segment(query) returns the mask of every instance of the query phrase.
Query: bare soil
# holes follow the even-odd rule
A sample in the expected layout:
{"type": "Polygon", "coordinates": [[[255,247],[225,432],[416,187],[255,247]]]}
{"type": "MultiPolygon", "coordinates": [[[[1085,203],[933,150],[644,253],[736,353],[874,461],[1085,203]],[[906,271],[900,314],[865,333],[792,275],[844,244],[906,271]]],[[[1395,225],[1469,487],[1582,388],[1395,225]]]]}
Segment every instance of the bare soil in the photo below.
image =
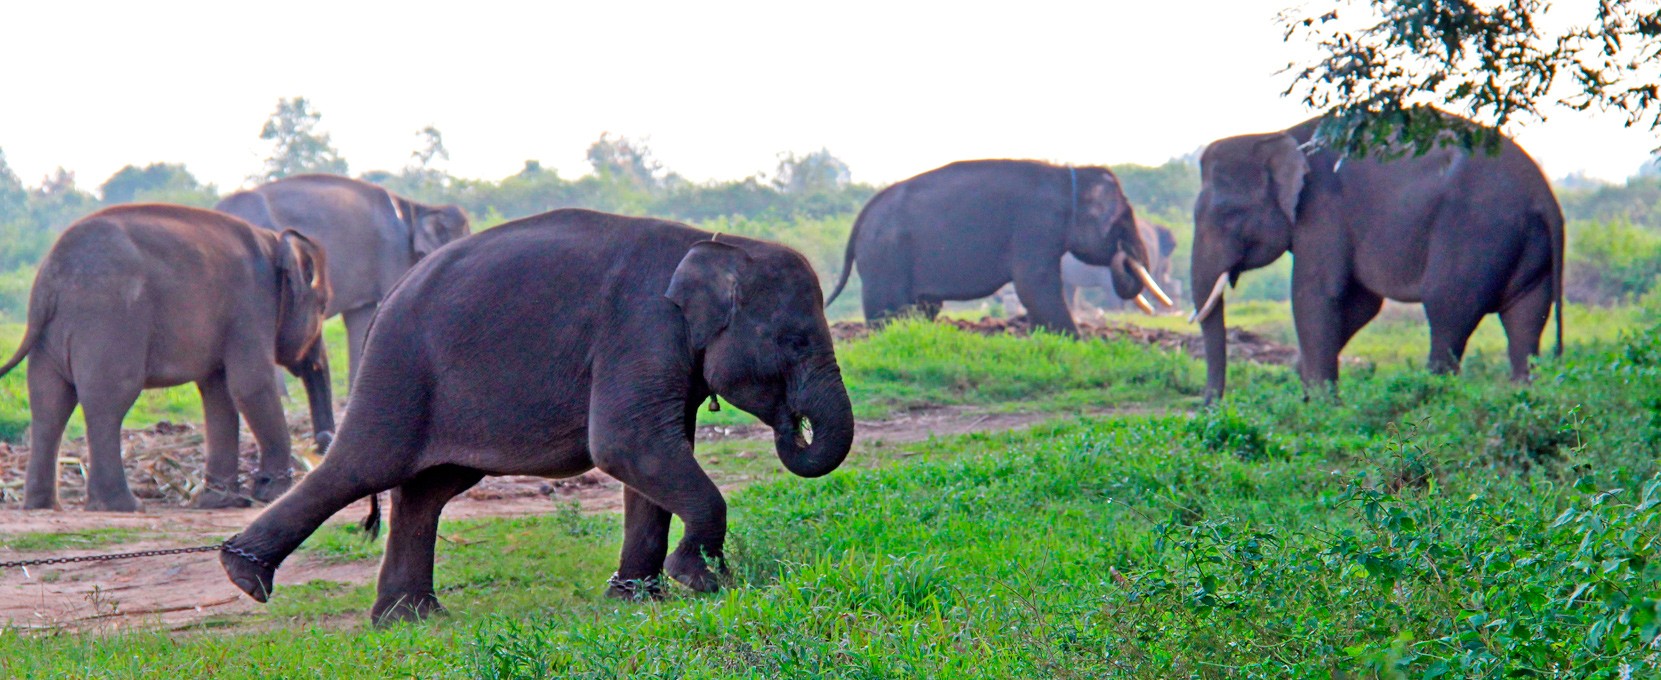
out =
{"type": "MultiPolygon", "coordinates": [[[[151,428],[124,432],[129,481],[147,505],[141,514],[83,512],[84,474],[77,462],[85,447],[85,440],[65,441],[60,489],[64,511],[22,511],[21,492],[27,449],[0,445],[0,562],[214,544],[239,531],[255,518],[261,509],[203,511],[186,508],[202,467],[202,437],[197,426],[163,423],[151,428]],[[6,534],[70,533],[114,527],[133,530],[134,540],[84,549],[21,552],[5,544],[6,534]]],[[[180,629],[213,617],[230,617],[258,607],[225,579],[214,552],[103,562],[93,562],[0,570],[0,628],[70,631],[105,630],[134,627],[180,629]]],[[[612,512],[621,510],[621,484],[597,470],[563,481],[521,476],[490,477],[445,507],[445,519],[551,513],[574,501],[586,512],[612,512]]],[[[859,423],[854,452],[966,433],[1022,429],[1057,414],[993,413],[960,408],[930,408],[889,419],[859,423]]],[[[278,585],[296,585],[318,580],[357,584],[373,582],[379,565],[369,561],[328,563],[297,552],[277,572],[278,585]]],[[[758,426],[699,428],[698,441],[756,441],[758,451],[770,449],[772,430],[758,426]]],[[[748,475],[723,473],[718,461],[706,459],[711,475],[726,492],[751,480],[748,475]]],[[[341,510],[330,522],[355,522],[368,512],[366,499],[341,510]]],[[[316,459],[308,449],[295,453],[302,474],[316,459]]],[[[296,435],[305,435],[305,423],[296,422],[296,435]]],[[[243,460],[252,460],[251,444],[243,460]]]]}

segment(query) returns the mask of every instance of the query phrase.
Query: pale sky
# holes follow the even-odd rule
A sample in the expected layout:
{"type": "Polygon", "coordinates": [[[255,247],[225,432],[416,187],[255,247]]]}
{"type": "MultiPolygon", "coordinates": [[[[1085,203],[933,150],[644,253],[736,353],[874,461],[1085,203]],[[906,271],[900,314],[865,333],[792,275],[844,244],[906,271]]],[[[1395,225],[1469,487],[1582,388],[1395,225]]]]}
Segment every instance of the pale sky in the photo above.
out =
{"type": "MultiPolygon", "coordinates": [[[[773,168],[779,152],[827,149],[850,165],[856,182],[889,183],[961,158],[1018,157],[1073,163],[1161,163],[1226,135],[1282,129],[1310,116],[1296,101],[1280,97],[1288,76],[1276,74],[1301,48],[1284,44],[1274,15],[1297,0],[1046,2],[614,2],[316,2],[75,2],[0,4],[0,148],[27,185],[60,165],[76,172],[81,187],[93,190],[122,165],[177,161],[223,190],[242,186],[269,150],[256,134],[280,97],[302,95],[311,99],[353,172],[403,167],[417,143],[415,131],[431,123],[444,133],[454,175],[498,180],[533,158],[571,178],[587,171],[584,149],[604,131],[645,139],[663,165],[693,180],[734,179],[773,168]]],[[[1551,120],[1511,130],[1553,178],[1576,171],[1615,181],[1631,175],[1658,143],[1648,131],[1622,128],[1621,118],[1551,110],[1551,120]]]]}

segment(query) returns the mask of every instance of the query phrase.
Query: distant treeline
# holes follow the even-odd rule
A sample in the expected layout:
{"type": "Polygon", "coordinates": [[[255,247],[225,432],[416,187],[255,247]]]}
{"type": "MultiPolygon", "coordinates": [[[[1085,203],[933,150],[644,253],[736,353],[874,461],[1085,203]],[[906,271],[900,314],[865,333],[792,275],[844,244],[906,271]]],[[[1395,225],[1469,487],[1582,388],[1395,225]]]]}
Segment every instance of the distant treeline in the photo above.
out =
{"type": "MultiPolygon", "coordinates": [[[[581,207],[625,214],[657,216],[695,223],[706,228],[781,241],[805,252],[828,283],[840,272],[843,247],[855,214],[880,187],[852,182],[848,166],[827,151],[781,155],[775,171],[729,181],[693,182],[659,165],[642,142],[604,135],[589,148],[587,173],[569,178],[532,160],[519,172],[496,181],[454,177],[432,165],[444,152],[436,131],[429,130],[433,143],[402,171],[367,171],[357,176],[424,203],[457,203],[470,213],[477,231],[520,217],[564,207],[581,207]]],[[[226,192],[197,180],[183,165],[162,163],[124,167],[91,191],[78,187],[74,173],[61,169],[26,187],[0,154],[0,315],[20,320],[34,268],[60,230],[80,217],[110,204],[156,201],[210,207],[226,192]]],[[[1573,182],[1558,186],[1558,195],[1570,224],[1570,298],[1578,301],[1609,303],[1637,298],[1650,290],[1661,272],[1661,176],[1648,172],[1619,185],[1573,182]]],[[[1173,228],[1179,242],[1173,274],[1179,280],[1186,279],[1192,208],[1201,181],[1193,156],[1156,166],[1112,165],[1138,213],[1173,228]]],[[[1287,260],[1243,278],[1236,299],[1287,299],[1290,264],[1287,260]]],[[[857,313],[857,281],[832,313],[857,313]]]]}

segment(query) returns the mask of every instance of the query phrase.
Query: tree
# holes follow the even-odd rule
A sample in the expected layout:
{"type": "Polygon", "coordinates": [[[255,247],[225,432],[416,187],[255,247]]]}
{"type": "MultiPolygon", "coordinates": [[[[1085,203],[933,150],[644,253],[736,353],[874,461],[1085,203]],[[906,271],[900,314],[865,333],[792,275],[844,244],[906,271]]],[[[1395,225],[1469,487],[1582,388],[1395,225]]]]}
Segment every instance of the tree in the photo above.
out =
{"type": "Polygon", "coordinates": [[[411,154],[413,160],[412,169],[429,170],[433,169],[437,161],[449,161],[450,155],[443,143],[442,134],[433,125],[429,125],[415,133],[422,141],[422,146],[411,154]]]}
{"type": "Polygon", "coordinates": [[[9,166],[5,158],[4,151],[0,149],[0,225],[22,219],[26,215],[28,194],[21,181],[9,166]]]}
{"type": "Polygon", "coordinates": [[[1554,103],[1575,110],[1600,109],[1624,112],[1628,126],[1644,123],[1661,132],[1661,0],[1597,0],[1595,15],[1580,25],[1545,0],[1510,0],[1480,3],[1476,0],[1334,0],[1338,8],[1314,15],[1282,14],[1286,41],[1301,37],[1316,46],[1315,58],[1287,66],[1294,79],[1285,94],[1299,96],[1307,106],[1332,113],[1320,130],[1319,142],[1354,153],[1411,148],[1418,154],[1448,140],[1474,146],[1498,144],[1494,131],[1519,118],[1546,119],[1545,105],[1554,103]],[[1434,105],[1459,109],[1477,124],[1462,124],[1435,113],[1434,105]]]}
{"type": "Polygon", "coordinates": [[[347,163],[333,146],[329,134],[316,129],[322,114],[315,111],[303,96],[279,100],[276,110],[261,129],[260,138],[274,143],[271,156],[266,159],[264,173],[250,178],[259,181],[270,181],[297,174],[312,172],[342,174],[347,173],[347,163]]]}
{"type": "Polygon", "coordinates": [[[793,194],[826,193],[837,191],[849,185],[852,179],[848,166],[830,153],[827,149],[823,149],[799,157],[792,153],[782,153],[772,181],[773,186],[782,193],[793,194]]]}
{"type": "Polygon", "coordinates": [[[100,186],[100,192],[106,205],[139,201],[176,203],[206,207],[216,202],[218,197],[216,188],[211,185],[202,185],[182,164],[154,163],[141,168],[133,165],[124,166],[100,186]]]}
{"type": "Polygon", "coordinates": [[[587,158],[596,175],[603,178],[626,183],[641,189],[656,189],[662,187],[661,164],[654,159],[649,148],[644,140],[634,140],[621,136],[613,139],[607,131],[587,149],[587,158]]]}

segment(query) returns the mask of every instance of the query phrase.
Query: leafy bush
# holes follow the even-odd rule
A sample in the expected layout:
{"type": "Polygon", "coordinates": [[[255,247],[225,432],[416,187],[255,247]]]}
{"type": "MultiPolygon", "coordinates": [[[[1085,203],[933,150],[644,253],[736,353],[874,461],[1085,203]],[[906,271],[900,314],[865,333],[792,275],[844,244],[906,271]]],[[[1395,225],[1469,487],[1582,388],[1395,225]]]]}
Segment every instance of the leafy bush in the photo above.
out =
{"type": "Polygon", "coordinates": [[[1565,284],[1565,296],[1575,301],[1605,304],[1639,297],[1650,290],[1661,273],[1661,234],[1622,220],[1571,225],[1565,284]]]}

